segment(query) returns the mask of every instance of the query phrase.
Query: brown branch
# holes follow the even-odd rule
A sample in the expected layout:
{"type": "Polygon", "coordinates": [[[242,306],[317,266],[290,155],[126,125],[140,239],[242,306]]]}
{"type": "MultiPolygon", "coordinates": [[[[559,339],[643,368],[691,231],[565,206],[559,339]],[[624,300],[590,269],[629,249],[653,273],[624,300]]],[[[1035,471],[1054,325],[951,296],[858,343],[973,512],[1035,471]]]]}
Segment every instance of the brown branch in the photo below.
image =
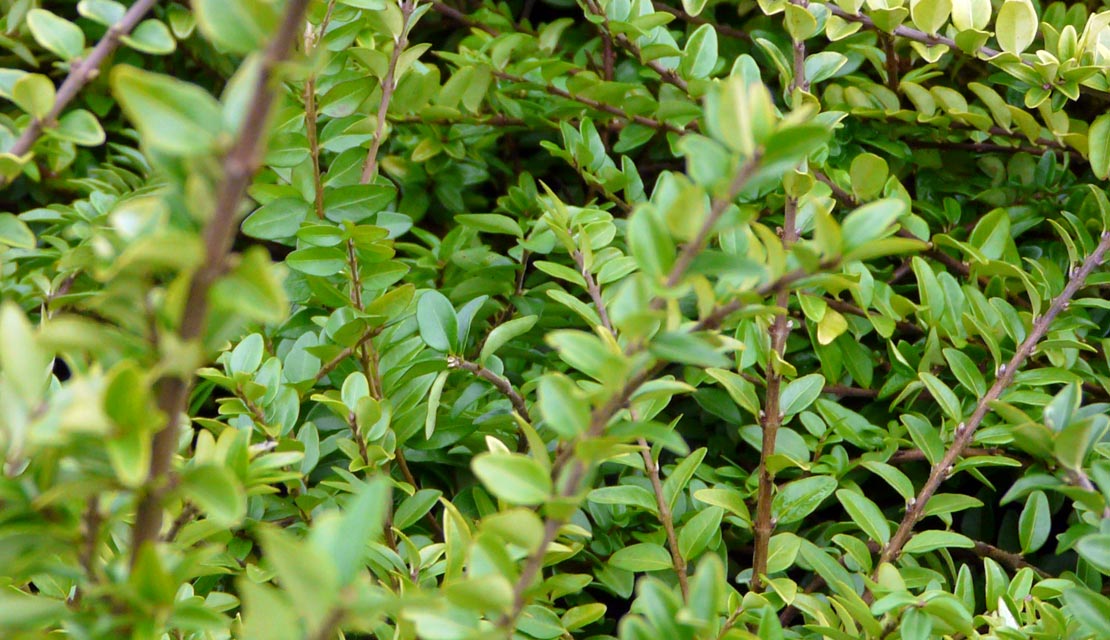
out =
{"type": "Polygon", "coordinates": [[[432,6],[433,10],[469,28],[481,30],[490,35],[495,37],[501,34],[499,31],[493,27],[479,21],[475,21],[460,11],[440,1],[433,1],[432,6]]]}
{"type": "Polygon", "coordinates": [[[1042,579],[1048,579],[1056,577],[1028,562],[1019,554],[1006,551],[992,545],[979,541],[974,541],[975,546],[973,550],[976,555],[981,558],[989,558],[994,560],[1006,567],[1015,572],[1027,568],[1032,570],[1036,575],[1042,579]]]}
{"type": "Polygon", "coordinates": [[[551,95],[561,97],[584,105],[594,109],[626,120],[662,131],[681,135],[694,130],[692,126],[680,127],[644,116],[631,114],[619,107],[584,96],[570,92],[550,84],[536,83],[521,77],[497,70],[493,70],[494,75],[500,79],[519,84],[538,84],[540,89],[551,95]]]}
{"type": "Polygon", "coordinates": [[[1026,339],[1020,344],[1009,362],[999,367],[996,380],[977,405],[969,419],[956,428],[954,439],[941,461],[932,468],[928,479],[916,497],[908,503],[906,512],[897,530],[880,554],[880,564],[896,559],[912,534],[913,528],[921,517],[925,505],[942,483],[953,471],[955,463],[972,440],[979,425],[990,410],[990,406],[1012,382],[1017,371],[1048,330],[1052,322],[1066,306],[1082,286],[1087,278],[1102,261],[1110,249],[1110,229],[1102,233],[1100,242],[1095,249],[1080,266],[1072,270],[1069,280],[1061,293],[1054,299],[1045,314],[1036,320],[1026,339]]]}
{"type": "Polygon", "coordinates": [[[447,359],[448,367],[467,371],[489,382],[501,393],[509,399],[515,411],[528,423],[532,423],[524,398],[515,390],[509,380],[495,373],[482,365],[468,361],[458,356],[451,355],[447,359]]]}
{"type": "Polygon", "coordinates": [[[345,348],[320,368],[315,377],[315,381],[319,382],[336,368],[347,358],[353,355],[360,346],[374,337],[380,334],[382,327],[373,327],[363,334],[354,345],[345,348]]]}
{"type": "MultiPolygon", "coordinates": [[[[315,211],[317,218],[322,220],[325,216],[324,205],[324,192],[321,179],[320,150],[318,139],[318,118],[316,102],[316,75],[313,71],[308,76],[305,82],[303,97],[305,105],[305,124],[313,170],[314,200],[315,211]]],[[[304,48],[306,56],[311,56],[315,50],[320,38],[324,35],[334,10],[336,0],[330,0],[324,17],[319,27],[315,30],[310,23],[306,23],[304,38],[304,48]]]]}
{"type": "Polygon", "coordinates": [[[663,81],[676,87],[685,93],[689,93],[688,83],[673,70],[666,67],[656,60],[644,60],[643,52],[638,45],[622,33],[614,34],[610,27],[608,19],[604,9],[594,0],[584,0],[587,10],[603,19],[601,31],[602,38],[606,45],[606,79],[612,79],[612,70],[611,49],[613,40],[640,62],[651,69],[660,76],[663,81]]]}
{"type": "MultiPolygon", "coordinates": [[[[419,486],[407,463],[407,461],[401,449],[397,448],[394,453],[396,461],[406,481],[415,489],[419,490],[419,486]]],[[[442,541],[445,539],[443,529],[433,514],[430,511],[425,514],[425,518],[438,540],[442,541]]]]}
{"type": "MultiPolygon", "coordinates": [[[[235,234],[235,225],[243,195],[260,162],[267,116],[274,98],[272,83],[275,67],[288,57],[309,0],[290,0],[278,31],[264,53],[243,124],[237,140],[223,161],[224,179],[217,192],[215,211],[204,231],[205,261],[191,279],[178,332],[181,340],[186,343],[199,340],[202,336],[207,316],[209,291],[224,271],[235,234]]],[[[162,501],[168,489],[168,479],[177,445],[181,414],[185,411],[193,376],[177,375],[167,376],[159,382],[158,407],[165,414],[166,424],[153,438],[150,467],[144,493],[138,505],[132,535],[132,566],[138,558],[144,544],[156,540],[162,525],[162,501]]]]}
{"type": "MultiPolygon", "coordinates": [[[[42,134],[44,125],[51,126],[55,123],[64,109],[88,83],[98,76],[100,66],[114,51],[119,45],[121,38],[128,35],[157,2],[157,0],[139,0],[127,10],[118,23],[111,25],[86,58],[76,62],[58,89],[52,109],[42,120],[34,118],[7,152],[19,158],[28,153],[42,134]]],[[[0,186],[5,185],[5,178],[0,177],[0,186]]]]}
{"type": "Polygon", "coordinates": [[[641,453],[645,466],[645,470],[650,480],[659,513],[659,518],[666,534],[668,547],[683,599],[685,603],[689,601],[688,571],[686,560],[682,557],[678,543],[674,525],[673,515],[665,496],[658,467],[652,455],[650,446],[644,437],[640,437],[637,442],[641,449],[641,453]]]}
{"type": "Polygon", "coordinates": [[[665,12],[675,16],[682,21],[699,26],[709,24],[716,30],[719,35],[739,39],[749,42],[753,39],[747,32],[700,17],[691,15],[679,8],[673,7],[658,1],[653,3],[655,10],[665,12]]]}
{"type": "Polygon", "coordinates": [[[377,171],[379,151],[384,140],[388,109],[397,86],[396,71],[400,56],[408,45],[408,33],[411,26],[410,20],[416,6],[416,0],[403,0],[400,6],[402,17],[401,33],[396,38],[385,75],[381,82],[382,93],[379,104],[374,137],[363,167],[360,182],[365,185],[372,180],[377,171]]]}
{"type": "Polygon", "coordinates": [[[615,336],[616,331],[612,324],[602,297],[601,290],[593,275],[585,264],[585,258],[581,251],[576,250],[572,253],[572,257],[577,267],[579,272],[583,277],[586,283],[586,288],[597,311],[602,325],[609,333],[615,336]]]}
{"type": "Polygon", "coordinates": [[[809,91],[809,83],[806,78],[805,65],[806,48],[803,40],[795,40],[792,45],[794,77],[791,84],[791,91],[798,89],[805,91],[809,91]]]}
{"type": "MultiPolygon", "coordinates": [[[[1102,495],[1100,490],[1093,484],[1085,472],[1081,469],[1075,469],[1070,472],[1075,479],[1075,484],[1086,491],[1094,493],[1097,495],[1102,495]]],[[[1110,518],[1110,503],[1103,508],[1103,518],[1110,518]]]]}
{"type": "MultiPolygon", "coordinates": [[[[751,586],[752,591],[759,593],[763,587],[762,576],[766,572],[769,554],[769,543],[775,524],[771,511],[774,489],[774,474],[767,465],[774,452],[777,435],[783,419],[780,409],[780,397],[782,377],[776,368],[776,360],[784,358],[787,340],[793,323],[786,312],[776,315],[770,328],[771,349],[766,371],[766,388],[764,408],[760,415],[762,431],[761,453],[757,471],[758,479],[756,514],[753,524],[754,546],[751,586]]],[[[798,240],[796,221],[797,209],[797,198],[786,197],[782,239],[784,250],[789,250],[792,244],[798,240]]],[[[789,291],[783,290],[776,294],[776,306],[783,310],[787,309],[789,302],[789,291]]]]}
{"type": "MultiPolygon", "coordinates": [[[[886,462],[889,464],[894,465],[916,462],[929,462],[923,450],[917,449],[897,450],[886,462]]],[[[996,457],[1009,455],[1006,451],[1000,448],[982,448],[968,447],[964,449],[963,454],[966,457],[976,457],[985,456],[996,457]]]]}

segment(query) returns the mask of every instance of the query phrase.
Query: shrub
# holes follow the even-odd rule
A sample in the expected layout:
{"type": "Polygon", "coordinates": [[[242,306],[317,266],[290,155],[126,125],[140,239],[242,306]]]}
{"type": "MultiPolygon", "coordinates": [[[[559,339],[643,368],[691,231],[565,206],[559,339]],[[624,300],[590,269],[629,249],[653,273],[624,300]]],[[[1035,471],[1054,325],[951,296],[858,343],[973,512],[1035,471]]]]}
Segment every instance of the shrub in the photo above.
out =
{"type": "Polygon", "coordinates": [[[21,0],[6,4],[0,168],[9,213],[0,214],[0,629],[4,638],[585,638],[1098,638],[1110,617],[1103,576],[1110,575],[1110,272],[1099,269],[1110,247],[1110,10],[1028,0],[868,0],[657,3],[607,0],[448,3],[444,0],[195,0],[190,4],[88,0],[39,8],[21,0]]]}

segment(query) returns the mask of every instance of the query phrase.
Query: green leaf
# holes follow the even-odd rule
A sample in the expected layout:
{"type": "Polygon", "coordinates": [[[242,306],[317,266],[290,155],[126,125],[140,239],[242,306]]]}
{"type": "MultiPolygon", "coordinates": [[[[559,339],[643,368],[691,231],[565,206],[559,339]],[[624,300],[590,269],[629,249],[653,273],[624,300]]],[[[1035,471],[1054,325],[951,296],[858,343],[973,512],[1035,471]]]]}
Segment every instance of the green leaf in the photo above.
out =
{"type": "Polygon", "coordinates": [[[708,0],[682,0],[682,5],[685,12],[692,16],[698,16],[707,4],[708,0]]]}
{"type": "Polygon", "coordinates": [[[344,504],[342,514],[335,529],[335,535],[324,544],[317,544],[318,548],[324,549],[331,556],[340,585],[349,584],[363,568],[368,545],[372,541],[379,539],[383,535],[382,525],[387,509],[391,504],[390,485],[384,476],[378,475],[360,487],[350,499],[344,504]]]}
{"type": "Polygon", "coordinates": [[[934,35],[945,25],[952,9],[952,0],[910,0],[910,15],[915,25],[927,34],[934,35]]]}
{"type": "Polygon", "coordinates": [[[729,359],[700,336],[681,331],[663,332],[654,337],[649,347],[650,352],[660,359],[676,363],[686,364],[703,367],[724,367],[729,365],[729,359]]]}
{"type": "Polygon", "coordinates": [[[844,489],[836,491],[836,496],[856,525],[875,541],[883,545],[888,543],[891,535],[889,523],[877,505],[872,501],[861,494],[854,491],[844,489]]]}
{"type": "Polygon", "coordinates": [[[41,46],[67,62],[79,57],[83,53],[85,45],[85,39],[83,31],[76,25],[44,9],[32,9],[27,14],[26,18],[28,26],[34,38],[41,46]]]}
{"type": "Polygon", "coordinates": [[[344,252],[334,247],[308,247],[294,251],[287,256],[285,262],[290,268],[309,275],[326,277],[344,273],[348,266],[347,257],[344,252]]]}
{"type": "Polygon", "coordinates": [[[77,9],[80,15],[100,24],[106,26],[110,26],[120,21],[126,13],[127,7],[124,5],[114,0],[82,0],[77,4],[77,9]]]}
{"type": "Polygon", "coordinates": [[[5,302],[0,308],[0,368],[8,384],[14,389],[25,406],[33,407],[41,401],[47,385],[51,361],[51,356],[40,346],[30,323],[20,308],[12,302],[5,302]]]}
{"type": "Polygon", "coordinates": [[[626,363],[622,357],[612,352],[598,337],[582,331],[565,330],[552,332],[547,335],[546,340],[558,353],[561,359],[576,369],[600,381],[612,381],[623,379],[626,363]]]}
{"type": "Polygon", "coordinates": [[[787,524],[801,520],[813,512],[823,501],[834,493],[838,485],[837,480],[830,476],[814,476],[790,482],[780,488],[774,497],[772,503],[772,512],[779,525],[787,524]]]}
{"type": "Polygon", "coordinates": [[[68,617],[68,608],[64,600],[58,600],[39,595],[30,595],[13,586],[0,587],[0,629],[10,632],[33,631],[51,624],[57,624],[68,617]]]}
{"type": "Polygon", "coordinates": [[[628,240],[632,254],[641,270],[654,277],[659,278],[668,273],[675,260],[675,244],[668,236],[664,225],[650,208],[642,208],[632,215],[628,223],[628,240]]]}
{"type": "Polygon", "coordinates": [[[538,320],[538,316],[533,315],[512,319],[500,324],[490,332],[483,343],[478,362],[485,362],[503,346],[518,337],[525,334],[533,328],[538,320]]]}
{"type": "Polygon", "coordinates": [[[464,226],[476,229],[482,232],[493,234],[511,235],[520,238],[524,235],[518,222],[511,217],[499,214],[459,214],[455,216],[455,221],[464,226]]]}
{"type": "Polygon", "coordinates": [[[943,354],[953,374],[962,385],[978,397],[982,397],[986,392],[986,384],[982,374],[972,359],[961,351],[945,347],[943,354]]]}
{"type": "Polygon", "coordinates": [[[18,106],[34,118],[39,119],[45,118],[49,114],[55,103],[55,86],[46,76],[39,74],[27,74],[17,78],[12,87],[12,100],[18,106]]]}
{"type": "Polygon", "coordinates": [[[57,126],[47,129],[47,133],[53,137],[71,142],[83,146],[97,146],[105,142],[105,133],[100,123],[92,113],[83,109],[76,109],[64,114],[59,120],[57,126]]]}
{"type": "Polygon", "coordinates": [[[862,200],[869,200],[877,196],[881,193],[889,174],[889,167],[884,159],[874,154],[868,153],[863,153],[858,155],[853,159],[850,170],[850,174],[852,189],[857,197],[862,200]]]}
{"type": "Polygon", "coordinates": [[[136,26],[132,33],[121,38],[122,42],[133,49],[142,52],[155,55],[166,55],[172,53],[176,48],[176,42],[169,29],[163,22],[153,19],[147,19],[136,26]]]}
{"type": "Polygon", "coordinates": [[[426,439],[430,439],[435,431],[440,402],[445,384],[450,372],[449,370],[443,370],[436,377],[429,391],[428,401],[424,433],[426,439]]]}
{"type": "Polygon", "coordinates": [[[1110,112],[1099,116],[1091,123],[1088,133],[1088,155],[1092,171],[1099,178],[1103,180],[1110,179],[1110,112]]]}
{"type": "Polygon", "coordinates": [[[952,531],[930,530],[915,534],[903,547],[903,552],[911,555],[929,552],[937,549],[954,548],[974,548],[975,544],[970,538],[952,531]]]}
{"type": "Polygon", "coordinates": [[[1106,621],[1110,619],[1110,601],[1107,597],[1081,586],[1073,586],[1064,590],[1063,595],[1063,600],[1066,606],[1066,613],[1071,615],[1097,637],[1104,633],[1106,628],[1106,621]]]}
{"type": "Polygon", "coordinates": [[[566,440],[571,440],[587,431],[590,421],[589,405],[585,395],[571,379],[559,373],[549,373],[540,379],[537,389],[540,411],[546,425],[566,440]]]}
{"type": "Polygon", "coordinates": [[[512,504],[521,505],[537,505],[549,498],[552,490],[551,478],[541,465],[533,459],[521,454],[486,453],[476,456],[470,464],[475,474],[493,495],[512,504]]]}
{"type": "Polygon", "coordinates": [[[1020,54],[1026,50],[1036,37],[1039,24],[1037,14],[1030,0],[1005,0],[997,15],[995,26],[996,35],[1001,49],[1006,52],[1014,54],[1020,54]]]}
{"type": "Polygon", "coordinates": [[[0,213],[0,243],[12,247],[24,249],[30,249],[34,247],[36,243],[36,239],[34,234],[26,224],[16,216],[10,213],[0,213]]]}
{"type": "Polygon", "coordinates": [[[654,514],[658,514],[658,508],[654,494],[643,487],[632,485],[623,485],[612,487],[603,487],[595,489],[588,494],[587,499],[597,504],[620,505],[638,508],[654,514]]]}
{"type": "Polygon", "coordinates": [[[1019,519],[1019,536],[1022,553],[1026,554],[1036,551],[1041,548],[1048,539],[1052,525],[1051,512],[1046,494],[1039,490],[1031,493],[1028,497],[1019,519]]]}
{"type": "Polygon", "coordinates": [[[700,511],[682,526],[678,534],[678,545],[680,554],[684,559],[688,560],[700,554],[719,531],[724,512],[722,508],[715,506],[710,506],[700,511]]]}
{"type": "Polygon", "coordinates": [[[444,295],[433,289],[423,294],[417,304],[417,320],[421,337],[430,348],[444,353],[451,352],[457,348],[458,319],[454,307],[444,295]]]}
{"type": "Polygon", "coordinates": [[[718,51],[717,33],[712,24],[703,24],[692,32],[687,41],[678,69],[679,74],[688,79],[698,79],[707,78],[717,63],[718,51]]]}
{"type": "Polygon", "coordinates": [[[278,5],[264,0],[195,0],[191,5],[198,25],[202,33],[218,46],[231,53],[243,54],[260,49],[270,35],[275,32],[279,18],[278,5]]]}
{"type": "Polygon", "coordinates": [[[265,240],[278,240],[292,237],[297,234],[302,222],[306,220],[311,210],[311,205],[302,199],[288,197],[272,200],[250,214],[242,223],[242,232],[248,236],[265,240]]]}
{"type": "Polygon", "coordinates": [[[931,394],[933,399],[953,422],[959,423],[963,417],[961,405],[957,396],[945,383],[935,376],[926,372],[920,372],[919,378],[931,394]]]}
{"type": "Polygon", "coordinates": [[[184,495],[198,507],[207,517],[220,527],[233,527],[241,521],[246,513],[246,494],[242,485],[229,468],[212,464],[206,464],[188,469],[182,474],[181,489],[184,495]]]}
{"type": "Polygon", "coordinates": [[[901,200],[893,198],[886,198],[865,205],[856,209],[845,218],[842,224],[841,232],[843,240],[843,252],[850,257],[854,251],[866,249],[868,244],[889,234],[891,230],[891,225],[907,212],[907,205],[901,200]]]}
{"type": "Polygon", "coordinates": [[[822,374],[809,374],[791,382],[782,389],[780,397],[780,413],[787,418],[797,414],[809,407],[820,395],[825,385],[826,380],[822,374]]]}
{"type": "Polygon", "coordinates": [[[1100,533],[1085,536],[1079,540],[1075,547],[1079,555],[1104,575],[1110,575],[1110,534],[1100,533]]]}
{"type": "Polygon", "coordinates": [[[162,74],[148,72],[126,65],[116,65],[111,72],[111,86],[125,113],[139,131],[145,143],[156,149],[175,155],[192,155],[207,152],[213,147],[222,117],[220,107],[214,98],[200,87],[162,74]]]}
{"type": "Polygon", "coordinates": [[[638,543],[617,550],[609,559],[609,564],[617,568],[633,572],[647,572],[673,569],[672,558],[665,548],[660,545],[651,543],[638,543]]]}

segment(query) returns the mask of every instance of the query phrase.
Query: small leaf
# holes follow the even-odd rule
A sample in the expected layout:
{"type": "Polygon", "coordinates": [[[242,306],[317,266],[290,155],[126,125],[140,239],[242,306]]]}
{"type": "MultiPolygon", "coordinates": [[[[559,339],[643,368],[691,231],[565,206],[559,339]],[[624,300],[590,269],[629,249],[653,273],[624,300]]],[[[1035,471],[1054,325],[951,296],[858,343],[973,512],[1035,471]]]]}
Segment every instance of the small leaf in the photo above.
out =
{"type": "Polygon", "coordinates": [[[801,520],[814,511],[827,498],[833,494],[838,485],[837,480],[830,476],[813,476],[790,482],[779,489],[772,502],[772,512],[779,524],[787,524],[801,520]]]}
{"type": "Polygon", "coordinates": [[[67,62],[73,60],[81,55],[85,46],[84,32],[76,25],[44,9],[32,9],[27,14],[26,18],[28,26],[35,40],[43,47],[67,62]]]}
{"type": "Polygon", "coordinates": [[[919,377],[932,396],[934,401],[938,403],[946,415],[954,422],[960,422],[963,418],[961,405],[957,396],[945,383],[935,376],[926,372],[920,372],[919,377]]]}
{"type": "Polygon", "coordinates": [[[246,513],[246,494],[242,485],[229,468],[212,464],[206,464],[188,469],[182,476],[181,490],[206,516],[221,527],[231,527],[240,522],[246,513]]]}
{"type": "Polygon", "coordinates": [[[22,109],[36,119],[43,119],[49,114],[55,103],[55,86],[46,76],[39,74],[27,74],[18,78],[12,86],[12,100],[22,109]]]}
{"type": "Polygon", "coordinates": [[[638,543],[619,549],[609,558],[609,564],[617,568],[633,572],[647,572],[665,570],[673,568],[672,558],[665,548],[658,544],[646,543],[638,543]]]}
{"type": "Polygon", "coordinates": [[[1019,536],[1023,555],[1036,551],[1041,548],[1048,539],[1051,530],[1052,520],[1048,500],[1044,492],[1039,490],[1031,493],[1028,497],[1019,519],[1019,536]]]}
{"type": "Polygon", "coordinates": [[[890,524],[875,503],[861,494],[854,491],[842,489],[836,492],[836,496],[855,524],[876,542],[884,545],[888,543],[890,538],[890,524]]]}
{"type": "Polygon", "coordinates": [[[824,387],[826,380],[822,374],[809,374],[791,382],[782,389],[780,397],[780,411],[785,418],[798,414],[812,404],[819,396],[824,387]]]}
{"type": "Polygon", "coordinates": [[[500,324],[491,331],[483,344],[479,358],[479,362],[484,362],[500,348],[514,339],[526,333],[532,329],[538,320],[538,316],[533,315],[513,319],[500,324]]]}
{"type": "Polygon", "coordinates": [[[1102,180],[1110,179],[1110,112],[1099,116],[1091,124],[1088,133],[1089,160],[1091,168],[1095,175],[1102,180]]]}
{"type": "Polygon", "coordinates": [[[213,97],[198,86],[178,80],[162,74],[148,72],[126,65],[118,65],[113,68],[111,75],[112,89],[125,113],[139,131],[145,143],[168,153],[178,155],[190,155],[208,151],[214,145],[222,118],[221,109],[213,97]]]}
{"type": "Polygon", "coordinates": [[[590,421],[589,405],[585,396],[571,379],[562,374],[550,373],[541,378],[537,387],[540,410],[546,425],[566,440],[570,440],[587,431],[590,421]]]}
{"type": "Polygon", "coordinates": [[[421,337],[428,346],[434,350],[446,353],[451,352],[457,345],[458,320],[454,307],[444,295],[433,289],[424,293],[417,304],[417,320],[421,337]]]}
{"type": "Polygon", "coordinates": [[[51,128],[46,131],[53,137],[68,141],[81,146],[97,146],[105,142],[105,133],[96,117],[89,111],[82,109],[77,109],[68,112],[59,119],[57,127],[51,128]]]}
{"type": "Polygon", "coordinates": [[[16,216],[10,213],[0,213],[0,243],[12,247],[24,249],[30,249],[34,247],[36,243],[36,238],[32,231],[25,223],[16,216]]]}
{"type": "Polygon", "coordinates": [[[172,53],[176,48],[176,42],[167,26],[161,21],[154,19],[148,19],[138,24],[131,33],[120,38],[124,44],[138,51],[155,55],[166,55],[172,53]]]}
{"type": "Polygon", "coordinates": [[[719,531],[724,512],[722,508],[715,506],[711,506],[700,511],[683,525],[678,535],[678,543],[680,554],[684,559],[689,560],[702,552],[713,537],[719,531]]]}
{"type": "Polygon", "coordinates": [[[1000,46],[1003,51],[1014,54],[1020,54],[1026,50],[1036,37],[1038,28],[1038,18],[1035,10],[1030,0],[1005,0],[997,15],[995,26],[996,36],[1000,46]]]}
{"type": "Polygon", "coordinates": [[[538,462],[522,454],[484,453],[473,458],[471,465],[474,472],[490,492],[497,497],[510,503],[520,505],[536,505],[542,503],[550,496],[552,489],[551,478],[538,462]]]}

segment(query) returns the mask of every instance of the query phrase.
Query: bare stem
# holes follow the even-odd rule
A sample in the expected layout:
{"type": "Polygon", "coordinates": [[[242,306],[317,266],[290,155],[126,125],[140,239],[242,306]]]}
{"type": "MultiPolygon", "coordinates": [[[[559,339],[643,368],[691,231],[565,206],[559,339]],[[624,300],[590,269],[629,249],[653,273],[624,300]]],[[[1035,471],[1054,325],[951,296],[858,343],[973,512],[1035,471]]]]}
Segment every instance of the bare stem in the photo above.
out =
{"type": "Polygon", "coordinates": [[[394,46],[385,75],[382,80],[381,85],[382,94],[379,103],[376,128],[373,141],[364,163],[361,179],[361,184],[366,184],[371,181],[377,172],[379,152],[385,136],[385,129],[387,122],[388,109],[397,86],[396,71],[401,54],[408,45],[408,33],[411,25],[410,20],[416,6],[416,0],[403,0],[400,6],[402,17],[401,31],[394,41],[394,46]]]}
{"type": "MultiPolygon", "coordinates": [[[[192,277],[178,331],[182,342],[193,342],[202,336],[207,316],[209,291],[224,271],[235,233],[235,225],[243,195],[260,162],[267,116],[274,98],[272,83],[275,67],[289,55],[309,0],[290,0],[278,31],[265,51],[242,128],[234,145],[224,159],[224,179],[217,193],[215,211],[204,231],[205,261],[192,277]]],[[[154,435],[149,473],[144,493],[138,505],[132,536],[132,565],[136,561],[145,543],[156,540],[162,525],[162,502],[168,487],[168,479],[177,442],[181,416],[186,407],[193,376],[174,375],[159,381],[158,407],[166,416],[166,425],[154,435]]]]}
{"type": "Polygon", "coordinates": [[[593,275],[585,263],[585,258],[581,251],[576,250],[571,254],[579,272],[583,277],[586,283],[586,289],[591,298],[597,312],[602,325],[609,333],[615,336],[616,331],[612,324],[603,299],[600,287],[593,275]]]}
{"type": "Polygon", "coordinates": [[[528,423],[532,422],[525,400],[513,387],[510,381],[479,364],[469,361],[457,356],[447,356],[448,367],[467,371],[489,382],[503,395],[509,399],[515,411],[528,423]]]}
{"type": "Polygon", "coordinates": [[[1110,248],[1110,230],[1105,230],[1095,249],[1080,266],[1072,270],[1068,281],[1062,292],[1054,299],[1044,315],[1036,319],[1029,334],[1019,346],[1008,363],[999,367],[995,381],[987,392],[980,400],[968,420],[957,427],[953,442],[939,462],[933,466],[928,479],[916,497],[908,503],[906,512],[897,530],[880,554],[880,563],[895,561],[912,534],[914,527],[921,517],[925,506],[944,480],[952,474],[956,461],[972,441],[977,429],[990,410],[990,406],[1012,382],[1017,371],[1032,352],[1051,324],[1083,285],[1089,275],[1102,262],[1110,248]]]}
{"type": "Polygon", "coordinates": [[[637,444],[641,447],[641,455],[644,461],[646,471],[652,485],[660,520],[666,534],[668,547],[684,601],[689,601],[688,570],[686,561],[681,555],[674,526],[673,515],[664,493],[659,470],[651,452],[651,447],[644,438],[640,437],[637,444]]]}
{"type": "MultiPolygon", "coordinates": [[[[622,33],[614,33],[611,29],[605,11],[596,0],[585,0],[586,7],[592,14],[604,18],[601,27],[601,33],[603,40],[610,49],[614,41],[635,58],[658,74],[663,81],[676,87],[685,93],[689,93],[688,83],[673,70],[664,66],[657,60],[644,60],[643,52],[638,45],[622,33]]],[[[606,74],[608,79],[612,78],[611,59],[607,58],[606,74]]]]}
{"type": "MultiPolygon", "coordinates": [[[[752,590],[759,593],[763,587],[762,576],[766,572],[769,554],[769,542],[775,525],[771,513],[771,506],[774,490],[774,475],[768,465],[769,459],[773,456],[778,431],[782,424],[782,416],[780,408],[780,395],[782,384],[782,375],[778,372],[776,362],[784,357],[787,341],[791,326],[788,313],[777,314],[770,328],[771,352],[766,371],[767,384],[762,419],[762,437],[760,461],[757,469],[758,481],[756,515],[753,524],[754,542],[752,590]]],[[[797,226],[797,198],[786,197],[782,241],[786,250],[798,239],[797,226]]],[[[776,306],[785,311],[789,302],[789,291],[783,290],[776,294],[776,306]]]]}
{"type": "MultiPolygon", "coordinates": [[[[99,67],[119,45],[122,37],[128,35],[157,2],[157,0],[139,0],[131,6],[118,22],[112,25],[91,51],[87,57],[76,62],[58,89],[52,109],[43,119],[33,119],[8,152],[17,157],[22,156],[29,152],[43,132],[43,125],[50,126],[54,124],[64,109],[77,95],[86,84],[96,78],[99,73],[99,67]]],[[[4,178],[0,176],[0,186],[4,185],[4,178]]]]}
{"type": "MultiPolygon", "coordinates": [[[[305,106],[305,121],[306,131],[313,168],[314,198],[315,211],[317,218],[322,220],[325,216],[324,205],[324,193],[321,178],[320,153],[318,138],[318,119],[316,101],[316,73],[312,73],[306,78],[303,94],[305,106]]],[[[333,12],[336,0],[330,0],[325,15],[319,27],[314,29],[310,23],[306,23],[304,38],[304,48],[306,56],[311,56],[315,49],[320,39],[325,33],[333,12]]]]}
{"type": "MultiPolygon", "coordinates": [[[[688,126],[684,128],[643,116],[631,114],[619,107],[584,96],[570,92],[550,84],[540,84],[540,88],[548,94],[564,98],[584,105],[596,110],[639,124],[669,133],[684,134],[694,130],[694,127],[688,126]]],[[[500,79],[521,84],[536,84],[524,78],[494,69],[493,74],[500,79]]]]}

